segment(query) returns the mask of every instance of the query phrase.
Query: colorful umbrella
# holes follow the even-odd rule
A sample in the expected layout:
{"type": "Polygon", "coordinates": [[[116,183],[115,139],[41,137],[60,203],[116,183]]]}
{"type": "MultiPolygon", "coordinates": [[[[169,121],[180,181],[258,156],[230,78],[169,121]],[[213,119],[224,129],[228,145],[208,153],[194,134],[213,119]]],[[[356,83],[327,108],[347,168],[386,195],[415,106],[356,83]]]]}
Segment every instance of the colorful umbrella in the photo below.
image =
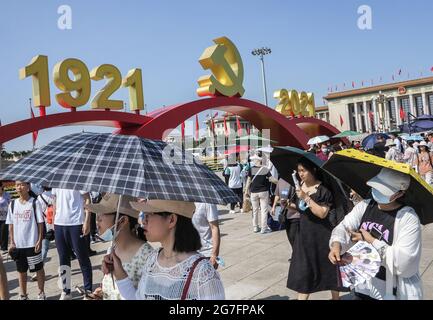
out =
{"type": "Polygon", "coordinates": [[[410,186],[404,197],[404,202],[409,206],[414,208],[419,217],[422,224],[427,224],[433,222],[433,214],[432,210],[433,196],[433,188],[426,183],[409,165],[395,162],[371,155],[367,153],[352,149],[335,152],[331,157],[323,166],[323,169],[329,172],[349,186],[363,198],[369,198],[370,187],[366,185],[366,182],[378,174],[382,168],[387,168],[401,172],[409,175],[411,180],[410,186]]]}

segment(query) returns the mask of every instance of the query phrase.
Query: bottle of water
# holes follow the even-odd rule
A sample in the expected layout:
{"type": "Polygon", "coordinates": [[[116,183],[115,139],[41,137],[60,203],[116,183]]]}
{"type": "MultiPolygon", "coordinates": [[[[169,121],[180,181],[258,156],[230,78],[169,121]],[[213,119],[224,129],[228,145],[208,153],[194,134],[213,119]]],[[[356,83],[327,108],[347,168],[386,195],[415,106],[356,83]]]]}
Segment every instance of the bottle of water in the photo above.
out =
{"type": "Polygon", "coordinates": [[[217,256],[216,259],[216,261],[218,264],[219,265],[222,267],[226,266],[225,265],[225,263],[223,259],[224,258],[222,258],[219,256],[217,256]]]}

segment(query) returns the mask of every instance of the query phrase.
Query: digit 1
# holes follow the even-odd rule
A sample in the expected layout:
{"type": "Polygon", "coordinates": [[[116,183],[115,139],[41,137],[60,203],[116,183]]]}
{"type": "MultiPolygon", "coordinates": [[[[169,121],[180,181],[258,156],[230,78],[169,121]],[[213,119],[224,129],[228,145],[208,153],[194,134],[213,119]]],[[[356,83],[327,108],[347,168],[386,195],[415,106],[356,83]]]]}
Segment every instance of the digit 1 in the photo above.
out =
{"type": "Polygon", "coordinates": [[[124,87],[128,87],[129,91],[130,109],[132,111],[143,110],[144,108],[143,88],[142,83],[142,72],[140,68],[136,68],[129,71],[126,76],[123,80],[122,85],[124,87]]]}
{"type": "Polygon", "coordinates": [[[48,57],[43,55],[39,55],[32,58],[30,64],[19,70],[19,76],[20,80],[21,80],[27,77],[32,76],[32,91],[34,106],[37,107],[47,107],[51,105],[50,96],[49,78],[48,63],[48,57]]]}

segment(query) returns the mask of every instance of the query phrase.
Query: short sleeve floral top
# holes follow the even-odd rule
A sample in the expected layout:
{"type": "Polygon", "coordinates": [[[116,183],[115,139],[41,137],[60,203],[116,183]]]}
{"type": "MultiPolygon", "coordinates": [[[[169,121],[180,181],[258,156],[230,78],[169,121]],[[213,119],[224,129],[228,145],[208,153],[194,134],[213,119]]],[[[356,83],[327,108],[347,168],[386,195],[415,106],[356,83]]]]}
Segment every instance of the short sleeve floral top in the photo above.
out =
{"type": "MultiPolygon", "coordinates": [[[[129,262],[121,263],[124,269],[128,275],[128,277],[132,282],[135,288],[137,288],[139,282],[142,274],[143,268],[149,255],[154,249],[146,242],[140,248],[129,262]]],[[[116,285],[113,286],[113,281],[111,275],[107,274],[109,275],[104,275],[102,282],[103,300],[123,300],[118,290],[116,285]]]]}

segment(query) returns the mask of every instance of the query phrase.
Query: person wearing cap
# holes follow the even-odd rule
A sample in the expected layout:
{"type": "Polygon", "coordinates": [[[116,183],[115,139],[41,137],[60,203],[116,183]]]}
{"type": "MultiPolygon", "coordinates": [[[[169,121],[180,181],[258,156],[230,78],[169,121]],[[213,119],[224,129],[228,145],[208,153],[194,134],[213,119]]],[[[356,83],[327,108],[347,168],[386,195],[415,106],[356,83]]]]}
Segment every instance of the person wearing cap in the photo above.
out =
{"type": "Polygon", "coordinates": [[[262,234],[270,233],[272,231],[267,224],[267,217],[269,210],[269,196],[270,184],[271,182],[276,184],[278,182],[271,174],[268,168],[262,165],[262,158],[256,155],[250,158],[254,165],[248,172],[248,177],[246,189],[250,194],[253,216],[252,220],[254,233],[260,232],[262,234]],[[259,227],[259,211],[261,218],[261,222],[259,227]]]}
{"type": "Polygon", "coordinates": [[[391,139],[387,139],[386,141],[385,148],[389,149],[386,152],[385,159],[397,162],[402,162],[403,158],[403,156],[400,152],[395,143],[395,140],[391,139]]]}
{"type": "Polygon", "coordinates": [[[421,141],[418,147],[419,149],[416,160],[417,162],[418,171],[421,176],[429,185],[433,185],[433,155],[431,154],[427,144],[425,141],[421,141]]]}
{"type": "MultiPolygon", "coordinates": [[[[117,223],[116,235],[114,235],[115,223],[119,199],[119,195],[111,194],[105,194],[99,203],[85,205],[86,209],[96,214],[96,221],[99,238],[105,241],[112,241],[116,255],[121,259],[123,268],[126,272],[134,287],[137,288],[145,262],[153,249],[147,242],[142,230],[138,228],[138,218],[139,212],[131,207],[130,202],[134,198],[127,196],[122,196],[119,211],[119,217],[117,223]]],[[[96,289],[91,296],[95,299],[112,300],[122,300],[121,296],[110,274],[108,274],[103,277],[101,288],[96,289]]]]}
{"type": "Polygon", "coordinates": [[[125,300],[220,300],[225,299],[224,287],[219,275],[207,258],[196,252],[202,247],[199,234],[193,225],[191,219],[195,210],[194,203],[181,201],[165,200],[148,200],[139,202],[131,202],[132,207],[138,211],[144,212],[143,224],[144,234],[149,242],[158,242],[162,245],[150,254],[143,268],[137,290],[125,271],[120,260],[115,251],[105,257],[101,268],[106,275],[112,270],[120,293],[125,300]]]}
{"type": "Polygon", "coordinates": [[[372,198],[361,201],[353,209],[333,231],[329,242],[330,250],[328,257],[333,264],[341,263],[341,255],[348,250],[353,243],[361,240],[370,243],[379,253],[382,259],[381,267],[375,277],[362,284],[354,287],[354,300],[367,300],[371,299],[386,300],[402,300],[423,299],[422,285],[419,270],[421,255],[421,228],[419,219],[414,209],[406,205],[402,199],[406,191],[410,186],[410,176],[384,167],[378,174],[367,182],[371,189],[372,198]]]}

